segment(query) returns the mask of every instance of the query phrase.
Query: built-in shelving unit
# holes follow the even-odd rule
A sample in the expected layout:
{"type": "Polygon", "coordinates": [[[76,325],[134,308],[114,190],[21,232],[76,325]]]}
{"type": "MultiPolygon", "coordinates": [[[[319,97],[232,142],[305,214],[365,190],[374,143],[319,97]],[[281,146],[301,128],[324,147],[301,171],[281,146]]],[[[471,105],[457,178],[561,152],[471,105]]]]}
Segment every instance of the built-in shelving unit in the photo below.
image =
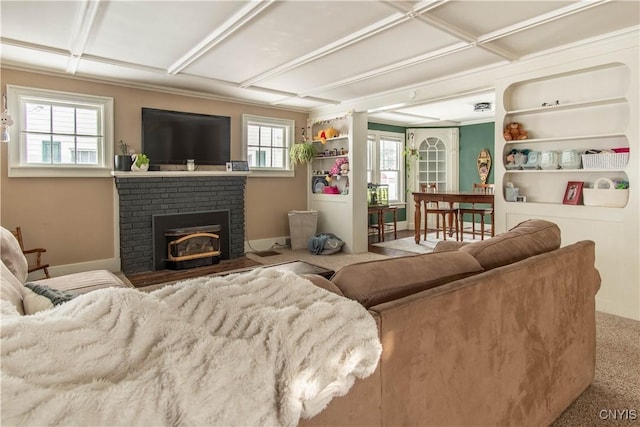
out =
{"type": "Polygon", "coordinates": [[[496,232],[500,233],[530,218],[546,219],[560,226],[563,246],[582,240],[593,240],[596,244],[595,261],[602,278],[602,285],[596,297],[596,308],[603,311],[636,318],[638,309],[640,270],[635,266],[640,255],[640,226],[638,218],[640,166],[638,87],[638,51],[630,48],[554,66],[543,67],[499,80],[496,86],[496,114],[495,147],[496,158],[495,180],[496,188],[495,213],[496,232]],[[581,156],[587,150],[601,150],[626,149],[628,160],[610,166],[605,161],[602,168],[567,165],[567,169],[558,168],[516,169],[508,156],[524,149],[540,152],[571,150],[581,156]],[[583,182],[585,188],[591,188],[599,177],[629,181],[628,199],[624,206],[614,207],[562,203],[569,181],[583,182]],[[518,122],[528,133],[528,140],[505,140],[503,133],[507,124],[518,122]],[[526,197],[526,202],[506,201],[506,187],[510,184],[519,189],[519,194],[526,197]]]}
{"type": "Polygon", "coordinates": [[[308,200],[309,209],[318,210],[318,232],[331,232],[345,241],[344,252],[367,252],[367,214],[366,157],[367,119],[365,113],[348,113],[343,116],[332,118],[317,117],[309,119],[307,126],[307,134],[311,137],[317,156],[309,163],[308,200]],[[338,135],[321,141],[318,136],[321,131],[334,128],[338,135]],[[332,168],[342,162],[348,163],[348,173],[335,173],[332,168]]]}
{"type": "Polygon", "coordinates": [[[511,122],[519,122],[528,132],[531,138],[524,140],[506,141],[500,136],[503,143],[501,151],[505,168],[504,183],[509,182],[519,189],[529,202],[562,204],[564,192],[568,181],[583,181],[588,188],[601,176],[629,181],[624,167],[614,168],[605,167],[599,168],[555,169],[512,169],[506,163],[506,159],[514,150],[521,151],[525,149],[541,153],[555,152],[559,159],[563,150],[572,150],[580,156],[587,150],[610,150],[616,148],[629,148],[629,140],[626,132],[630,118],[630,108],[626,94],[629,88],[630,69],[619,62],[582,70],[512,83],[504,90],[504,114],[501,121],[502,130],[511,122]],[[590,94],[590,87],[598,87],[590,94]]]}

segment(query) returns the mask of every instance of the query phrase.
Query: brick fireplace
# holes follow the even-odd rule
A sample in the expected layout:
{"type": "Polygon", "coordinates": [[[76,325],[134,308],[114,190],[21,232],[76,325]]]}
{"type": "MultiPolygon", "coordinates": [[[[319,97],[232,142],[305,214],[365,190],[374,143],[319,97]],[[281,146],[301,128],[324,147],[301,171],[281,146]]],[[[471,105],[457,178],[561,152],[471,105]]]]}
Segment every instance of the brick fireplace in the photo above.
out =
{"type": "MultiPolygon", "coordinates": [[[[244,200],[246,177],[225,174],[197,175],[193,173],[149,172],[142,173],[115,173],[115,181],[119,199],[120,253],[122,271],[126,274],[131,274],[154,271],[160,268],[154,261],[157,256],[154,241],[154,218],[181,216],[188,218],[197,217],[199,213],[214,214],[214,221],[224,223],[228,230],[221,231],[221,239],[226,239],[222,246],[223,250],[222,259],[232,259],[244,256],[244,227],[245,221],[244,200]]],[[[185,223],[178,222],[178,226],[209,225],[193,223],[190,219],[185,223]]],[[[209,218],[202,222],[212,222],[209,218]]]]}

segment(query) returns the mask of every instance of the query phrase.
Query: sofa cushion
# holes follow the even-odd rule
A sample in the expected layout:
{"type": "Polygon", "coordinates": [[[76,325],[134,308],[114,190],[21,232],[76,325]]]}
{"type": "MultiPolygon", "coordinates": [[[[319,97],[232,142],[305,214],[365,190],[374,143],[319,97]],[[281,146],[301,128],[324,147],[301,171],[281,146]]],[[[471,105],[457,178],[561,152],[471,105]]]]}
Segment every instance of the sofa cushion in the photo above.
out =
{"type": "Polygon", "coordinates": [[[21,249],[18,241],[12,233],[3,227],[0,227],[1,238],[0,257],[2,261],[20,283],[24,283],[26,281],[28,272],[28,262],[21,249]]]}
{"type": "Polygon", "coordinates": [[[10,302],[15,307],[16,311],[22,315],[25,314],[22,299],[23,301],[23,293],[24,287],[20,281],[18,280],[4,263],[0,263],[1,267],[0,280],[0,299],[10,302]]]}
{"type": "Polygon", "coordinates": [[[548,221],[537,219],[531,219],[517,225],[507,232],[499,234],[494,237],[462,246],[459,251],[468,253],[475,257],[485,270],[491,269],[516,262],[532,256],[559,249],[561,242],[560,228],[555,224],[548,221]]]}
{"type": "Polygon", "coordinates": [[[368,308],[375,305],[412,294],[475,274],[483,271],[481,266],[474,257],[469,254],[457,250],[448,252],[434,253],[358,263],[346,266],[341,269],[330,279],[342,292],[347,297],[355,300],[368,308]]]}
{"type": "Polygon", "coordinates": [[[34,281],[32,283],[49,287],[55,289],[65,291],[70,291],[81,294],[98,289],[109,287],[129,287],[114,274],[106,270],[94,270],[90,271],[70,274],[67,275],[34,281]]]}

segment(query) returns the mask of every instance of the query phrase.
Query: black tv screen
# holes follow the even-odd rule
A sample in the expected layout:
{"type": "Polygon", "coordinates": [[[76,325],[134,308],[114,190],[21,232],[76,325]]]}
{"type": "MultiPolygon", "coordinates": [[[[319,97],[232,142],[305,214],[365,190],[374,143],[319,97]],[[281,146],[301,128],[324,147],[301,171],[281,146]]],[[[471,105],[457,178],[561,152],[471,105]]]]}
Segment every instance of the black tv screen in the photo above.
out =
{"type": "Polygon", "coordinates": [[[142,108],[142,152],[149,157],[151,165],[170,164],[185,164],[187,159],[194,159],[197,165],[224,165],[230,161],[230,117],[171,111],[148,108],[142,108]]]}

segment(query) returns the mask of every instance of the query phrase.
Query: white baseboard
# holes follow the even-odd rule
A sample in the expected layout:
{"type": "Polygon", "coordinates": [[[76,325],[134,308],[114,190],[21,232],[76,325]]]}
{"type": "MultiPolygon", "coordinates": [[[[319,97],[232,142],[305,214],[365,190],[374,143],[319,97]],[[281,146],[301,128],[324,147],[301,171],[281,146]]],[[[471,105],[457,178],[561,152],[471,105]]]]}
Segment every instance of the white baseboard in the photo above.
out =
{"type": "MultiPolygon", "coordinates": [[[[118,272],[121,268],[120,257],[117,258],[105,259],[72,264],[53,266],[49,267],[49,272],[52,277],[56,277],[76,273],[94,270],[107,270],[113,272],[118,272]]],[[[27,280],[37,280],[43,278],[42,271],[30,273],[27,280]]]]}
{"type": "Polygon", "coordinates": [[[289,240],[290,242],[289,236],[284,236],[282,237],[275,237],[264,239],[245,241],[244,248],[244,252],[250,252],[271,250],[276,243],[284,247],[289,240]]]}

